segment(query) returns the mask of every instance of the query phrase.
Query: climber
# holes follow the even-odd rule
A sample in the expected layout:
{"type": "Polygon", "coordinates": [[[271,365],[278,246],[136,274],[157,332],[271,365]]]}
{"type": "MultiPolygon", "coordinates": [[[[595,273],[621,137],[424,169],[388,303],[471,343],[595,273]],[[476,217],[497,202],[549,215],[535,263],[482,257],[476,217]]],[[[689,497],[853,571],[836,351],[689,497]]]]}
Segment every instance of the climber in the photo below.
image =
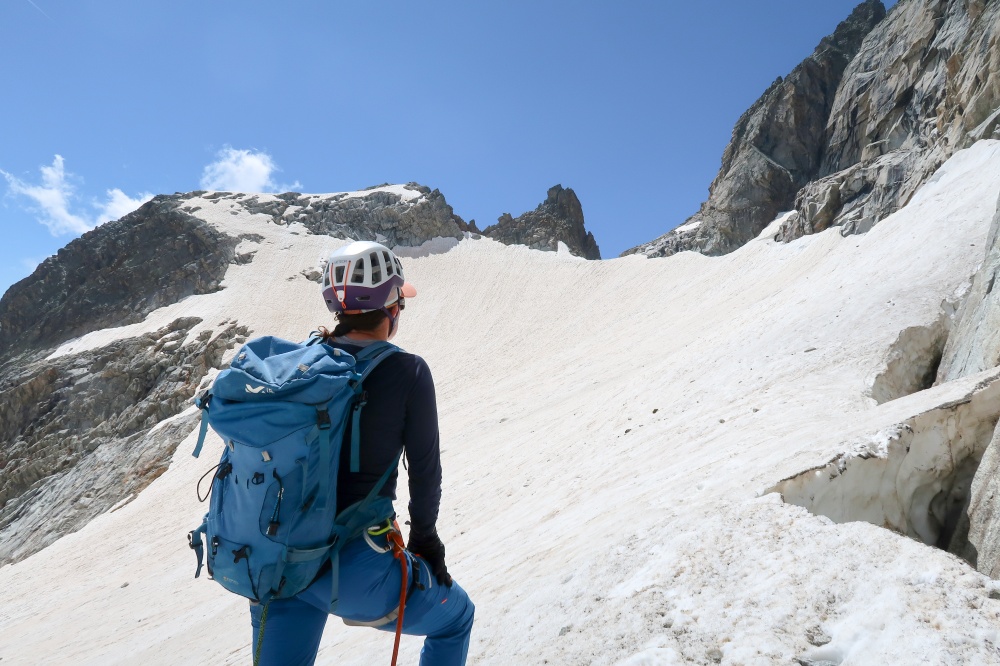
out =
{"type": "MultiPolygon", "coordinates": [[[[426,636],[420,655],[420,666],[465,665],[475,609],[468,595],[449,575],[445,561],[445,548],[436,530],[441,492],[441,468],[435,389],[429,369],[422,357],[399,351],[386,357],[364,381],[365,405],[360,417],[360,450],[352,471],[350,432],[345,433],[336,488],[338,510],[364,498],[403,451],[408,468],[409,488],[409,536],[404,552],[395,521],[369,527],[363,536],[347,543],[340,552],[338,567],[326,565],[311,585],[292,598],[271,600],[269,604],[251,604],[254,648],[262,665],[313,665],[331,605],[331,589],[339,588],[339,598],[333,611],[349,625],[371,626],[389,632],[396,631],[398,614],[403,612],[402,634],[426,636]],[[339,569],[339,586],[329,579],[339,569]],[[406,600],[400,609],[401,593],[406,600]]],[[[389,248],[375,242],[353,242],[331,254],[323,277],[322,292],[327,306],[338,321],[332,332],[321,326],[319,332],[325,345],[356,355],[371,345],[392,339],[398,331],[401,311],[417,291],[404,279],[401,262],[389,248]]],[[[394,468],[379,495],[395,500],[396,472],[394,468]]]]}

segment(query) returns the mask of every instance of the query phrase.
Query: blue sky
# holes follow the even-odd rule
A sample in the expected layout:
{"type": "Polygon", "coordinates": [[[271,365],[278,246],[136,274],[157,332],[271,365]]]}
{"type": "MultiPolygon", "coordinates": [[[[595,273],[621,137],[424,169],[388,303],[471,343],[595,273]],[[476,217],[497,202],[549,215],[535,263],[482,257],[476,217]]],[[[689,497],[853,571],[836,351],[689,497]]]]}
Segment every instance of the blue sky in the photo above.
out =
{"type": "Polygon", "coordinates": [[[785,75],[849,14],[856,0],[761,0],[578,2],[534,0],[417,3],[308,1],[281,3],[257,1],[7,0],[0,5],[0,85],[6,94],[0,109],[0,293],[30,273],[35,264],[95,224],[119,216],[148,196],[234,182],[265,191],[333,192],[412,180],[441,190],[458,214],[485,227],[506,211],[516,216],[537,206],[554,183],[575,189],[605,259],[679,225],[705,199],[735,121],[778,75],[785,75]]]}

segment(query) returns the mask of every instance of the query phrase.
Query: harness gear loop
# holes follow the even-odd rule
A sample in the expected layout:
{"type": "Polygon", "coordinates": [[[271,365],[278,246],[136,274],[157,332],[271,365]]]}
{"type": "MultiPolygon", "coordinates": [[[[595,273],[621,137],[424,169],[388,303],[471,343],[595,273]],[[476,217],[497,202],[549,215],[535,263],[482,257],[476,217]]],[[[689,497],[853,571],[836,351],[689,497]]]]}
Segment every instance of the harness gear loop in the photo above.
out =
{"type": "Polygon", "coordinates": [[[373,541],[372,537],[381,536],[395,529],[392,519],[387,519],[384,523],[370,527],[363,532],[363,537],[369,547],[376,552],[381,553],[388,553],[392,548],[392,544],[388,540],[384,547],[379,546],[373,541]]]}
{"type": "Polygon", "coordinates": [[[397,521],[393,520],[393,528],[386,533],[388,542],[391,546],[394,557],[400,561],[402,572],[402,577],[399,607],[399,614],[397,620],[391,666],[396,666],[403,623],[408,584],[408,564],[404,542],[397,521]]]}

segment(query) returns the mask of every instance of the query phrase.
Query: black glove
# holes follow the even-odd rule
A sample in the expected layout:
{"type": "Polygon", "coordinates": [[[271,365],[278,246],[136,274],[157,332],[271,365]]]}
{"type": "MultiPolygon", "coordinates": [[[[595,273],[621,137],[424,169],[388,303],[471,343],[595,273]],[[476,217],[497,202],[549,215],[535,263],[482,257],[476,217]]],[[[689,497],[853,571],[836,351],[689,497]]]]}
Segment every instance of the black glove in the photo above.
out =
{"type": "Polygon", "coordinates": [[[447,570],[445,562],[445,547],[435,530],[426,535],[411,531],[407,544],[407,550],[423,558],[430,566],[431,570],[440,585],[452,587],[452,578],[447,570]]]}

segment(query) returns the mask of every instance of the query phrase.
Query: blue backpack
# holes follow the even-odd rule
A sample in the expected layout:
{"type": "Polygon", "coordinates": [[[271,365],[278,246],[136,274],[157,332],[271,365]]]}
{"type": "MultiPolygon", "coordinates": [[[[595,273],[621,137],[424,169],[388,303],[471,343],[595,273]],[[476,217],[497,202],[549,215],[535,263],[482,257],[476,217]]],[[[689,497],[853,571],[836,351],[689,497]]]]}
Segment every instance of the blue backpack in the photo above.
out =
{"type": "Polygon", "coordinates": [[[265,336],[244,344],[229,368],[220,373],[209,390],[194,400],[202,412],[201,430],[193,456],[199,456],[209,424],[226,444],[212,481],[210,507],[201,525],[187,535],[197,557],[196,579],[200,574],[206,547],[209,576],[228,590],[260,603],[296,595],[311,583],[328,560],[334,568],[332,597],[336,605],[339,552],[345,543],[393,515],[391,499],[377,496],[396,466],[399,458],[387,469],[366,498],[344,509],[337,506],[337,476],[345,429],[351,421],[351,471],[359,470],[360,416],[367,397],[361,384],[378,363],[400,349],[386,342],[373,343],[356,356],[321,343],[317,336],[302,344],[265,336]]]}

